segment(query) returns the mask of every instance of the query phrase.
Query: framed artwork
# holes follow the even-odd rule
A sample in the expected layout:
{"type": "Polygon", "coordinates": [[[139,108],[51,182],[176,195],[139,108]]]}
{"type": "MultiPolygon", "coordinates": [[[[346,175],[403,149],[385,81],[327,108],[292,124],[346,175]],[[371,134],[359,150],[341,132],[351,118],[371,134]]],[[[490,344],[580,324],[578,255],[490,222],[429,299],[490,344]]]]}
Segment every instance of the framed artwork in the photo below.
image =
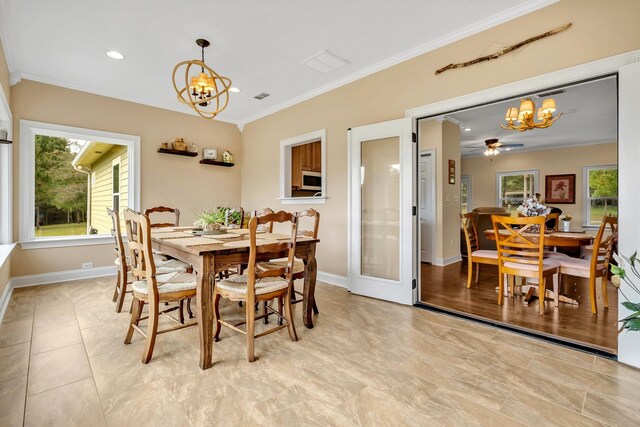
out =
{"type": "Polygon", "coordinates": [[[449,160],[448,163],[448,170],[449,184],[455,184],[455,161],[453,160],[449,160]]]}
{"type": "Polygon", "coordinates": [[[546,180],[545,203],[560,204],[575,204],[575,174],[569,174],[565,175],[546,175],[545,180],[546,180]]]}

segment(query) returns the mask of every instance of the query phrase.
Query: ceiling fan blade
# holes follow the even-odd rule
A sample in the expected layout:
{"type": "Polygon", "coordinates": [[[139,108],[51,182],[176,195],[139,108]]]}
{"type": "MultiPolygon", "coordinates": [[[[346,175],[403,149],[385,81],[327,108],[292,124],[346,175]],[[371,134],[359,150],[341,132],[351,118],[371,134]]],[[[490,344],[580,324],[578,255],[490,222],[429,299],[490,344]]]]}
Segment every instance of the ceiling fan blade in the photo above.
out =
{"type": "Polygon", "coordinates": [[[520,143],[516,144],[503,144],[498,147],[502,148],[515,148],[524,147],[524,144],[520,143]]]}

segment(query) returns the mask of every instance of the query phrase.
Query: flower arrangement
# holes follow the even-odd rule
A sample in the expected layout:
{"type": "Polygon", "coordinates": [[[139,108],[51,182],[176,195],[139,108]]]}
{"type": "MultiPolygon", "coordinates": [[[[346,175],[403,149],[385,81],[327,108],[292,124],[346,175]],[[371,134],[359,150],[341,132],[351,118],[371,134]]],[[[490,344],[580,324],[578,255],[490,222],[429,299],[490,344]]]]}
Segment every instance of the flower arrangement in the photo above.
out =
{"type": "Polygon", "coordinates": [[[572,220],[572,216],[570,215],[565,214],[560,217],[560,220],[565,221],[570,221],[572,220]]]}
{"type": "Polygon", "coordinates": [[[539,202],[536,197],[525,200],[524,203],[516,209],[523,215],[529,217],[541,216],[545,216],[551,211],[545,205],[539,202]]]}
{"type": "Polygon", "coordinates": [[[640,279],[640,273],[638,269],[640,262],[635,251],[629,259],[621,254],[612,254],[618,265],[611,265],[610,269],[613,274],[611,281],[620,291],[620,292],[626,300],[621,304],[634,313],[620,320],[621,326],[619,332],[625,329],[631,331],[640,331],[640,302],[632,303],[624,293],[621,288],[623,282],[632,290],[640,296],[640,290],[638,282],[640,279]]]}

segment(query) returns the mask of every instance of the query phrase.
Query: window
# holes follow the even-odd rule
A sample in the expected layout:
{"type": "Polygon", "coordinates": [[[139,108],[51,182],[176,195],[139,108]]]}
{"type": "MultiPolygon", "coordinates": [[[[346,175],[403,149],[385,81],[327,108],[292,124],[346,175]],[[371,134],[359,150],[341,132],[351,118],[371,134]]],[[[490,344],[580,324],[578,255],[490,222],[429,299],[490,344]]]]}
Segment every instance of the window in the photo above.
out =
{"type": "Polygon", "coordinates": [[[462,175],[461,178],[460,200],[461,202],[461,213],[465,213],[469,212],[472,208],[471,195],[471,176],[467,175],[462,175]]]}
{"type": "MultiPolygon", "coordinates": [[[[0,245],[13,243],[12,232],[12,162],[13,148],[12,144],[0,144],[0,245]]],[[[4,92],[0,86],[0,130],[7,132],[6,139],[12,140],[12,118],[10,109],[4,92]]],[[[4,261],[0,257],[0,264],[4,261]]]]}
{"type": "Polygon", "coordinates": [[[598,227],[605,215],[618,215],[618,172],[617,165],[605,165],[603,166],[588,166],[583,168],[583,177],[584,183],[583,187],[585,192],[584,199],[584,206],[583,225],[586,227],[598,227]]]}
{"type": "Polygon", "coordinates": [[[21,120],[20,213],[20,241],[23,248],[64,246],[103,243],[110,241],[111,220],[106,211],[107,206],[119,211],[124,207],[138,208],[138,175],[139,141],[138,137],[21,120]]]}
{"type": "Polygon", "coordinates": [[[527,199],[535,196],[538,186],[538,170],[525,170],[523,171],[502,172],[496,174],[497,182],[496,188],[497,190],[497,206],[506,208],[511,212],[515,212],[518,206],[527,199]]]}
{"type": "Polygon", "coordinates": [[[321,130],[294,137],[281,141],[280,156],[280,199],[283,204],[295,204],[299,203],[310,204],[324,204],[326,197],[326,151],[325,147],[326,131],[321,130]]]}

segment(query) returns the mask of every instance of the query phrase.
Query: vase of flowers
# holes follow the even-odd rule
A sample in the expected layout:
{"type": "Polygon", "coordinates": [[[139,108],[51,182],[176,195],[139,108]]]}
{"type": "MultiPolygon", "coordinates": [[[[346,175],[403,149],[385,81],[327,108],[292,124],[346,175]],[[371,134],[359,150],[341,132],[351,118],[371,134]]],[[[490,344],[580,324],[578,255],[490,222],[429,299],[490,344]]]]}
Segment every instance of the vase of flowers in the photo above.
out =
{"type": "MultiPolygon", "coordinates": [[[[545,216],[551,211],[544,204],[540,203],[536,197],[534,197],[525,200],[517,209],[520,214],[527,217],[545,216]]],[[[538,232],[540,227],[536,225],[532,225],[529,229],[533,232],[538,232]]]]}
{"type": "Polygon", "coordinates": [[[569,232],[570,230],[570,223],[572,219],[572,216],[570,215],[566,215],[566,214],[560,217],[560,218],[562,226],[562,231],[565,232],[569,232]]]}
{"type": "Polygon", "coordinates": [[[621,287],[624,283],[629,290],[640,295],[640,261],[637,256],[637,251],[627,258],[621,254],[612,254],[618,265],[611,265],[610,270],[613,274],[611,281],[620,291],[626,301],[622,302],[623,306],[633,313],[619,320],[621,324],[619,332],[624,330],[635,331],[640,331],[640,302],[631,302],[621,287]]]}

